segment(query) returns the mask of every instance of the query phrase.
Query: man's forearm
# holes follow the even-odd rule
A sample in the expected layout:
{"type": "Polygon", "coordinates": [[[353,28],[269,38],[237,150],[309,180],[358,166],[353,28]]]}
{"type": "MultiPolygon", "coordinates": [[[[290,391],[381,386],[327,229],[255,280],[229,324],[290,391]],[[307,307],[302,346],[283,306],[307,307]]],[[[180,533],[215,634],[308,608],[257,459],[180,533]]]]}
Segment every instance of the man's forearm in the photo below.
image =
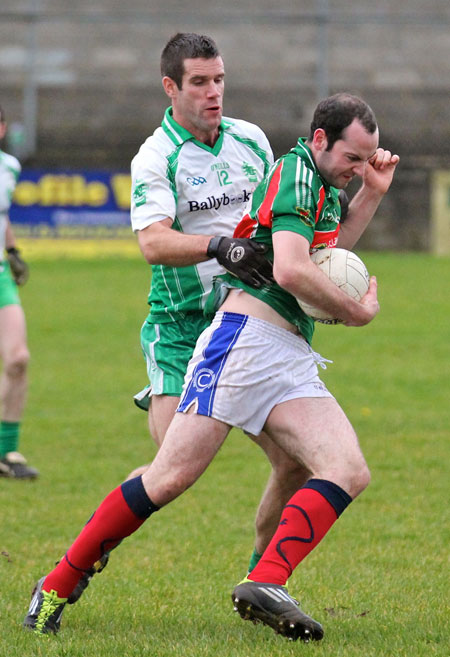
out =
{"type": "Polygon", "coordinates": [[[15,236],[10,223],[9,219],[8,219],[6,224],[5,235],[5,248],[7,249],[11,248],[16,247],[16,241],[15,236]]]}
{"type": "Polygon", "coordinates": [[[148,263],[154,265],[163,265],[177,267],[181,267],[193,265],[208,260],[207,249],[212,236],[202,235],[187,235],[166,227],[153,225],[150,230],[146,229],[138,233],[138,239],[141,250],[148,263]]]}
{"type": "Polygon", "coordinates": [[[211,237],[205,236],[189,236],[181,234],[182,240],[176,239],[169,244],[158,243],[158,239],[150,245],[141,246],[142,253],[149,264],[179,267],[194,265],[209,259],[207,252],[208,245],[211,237]]]}
{"type": "Polygon", "coordinates": [[[352,249],[366,229],[373,217],[384,195],[363,186],[357,193],[350,203],[346,220],[341,226],[337,245],[339,248],[352,249]]]}

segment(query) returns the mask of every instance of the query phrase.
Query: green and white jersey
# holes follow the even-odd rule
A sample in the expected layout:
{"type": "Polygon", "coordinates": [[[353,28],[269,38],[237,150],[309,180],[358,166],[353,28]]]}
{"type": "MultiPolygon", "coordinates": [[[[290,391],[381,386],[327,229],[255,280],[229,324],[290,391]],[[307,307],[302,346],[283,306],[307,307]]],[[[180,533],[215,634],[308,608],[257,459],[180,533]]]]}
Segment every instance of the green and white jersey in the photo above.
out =
{"type": "Polygon", "coordinates": [[[19,162],[15,157],[0,150],[0,260],[3,260],[3,254],[5,246],[5,233],[9,210],[11,205],[13,193],[21,170],[21,166],[19,162]]]}
{"type": "MultiPolygon", "coordinates": [[[[169,218],[173,220],[172,229],[189,234],[203,234],[231,236],[250,203],[252,193],[269,169],[274,160],[266,135],[257,126],[241,120],[225,118],[221,122],[219,138],[213,148],[203,144],[175,121],[170,107],[166,112],[162,124],[143,144],[131,164],[132,183],[131,222],[134,231],[139,231],[156,222],[169,218]]],[[[151,306],[149,321],[160,323],[174,321],[190,312],[201,311],[211,289],[213,277],[225,272],[214,258],[196,265],[178,268],[160,265],[152,265],[152,283],[148,301],[151,306]]]]}
{"type": "MultiPolygon", "coordinates": [[[[273,249],[272,234],[277,231],[290,231],[304,236],[309,242],[312,248],[336,247],[340,225],[340,205],[338,197],[339,190],[329,185],[321,176],[315,164],[311,151],[304,140],[299,139],[296,146],[288,153],[277,160],[267,176],[254,193],[250,212],[244,217],[235,230],[234,236],[252,238],[268,245],[267,257],[273,262],[273,249]]],[[[302,311],[294,297],[276,283],[259,289],[252,288],[227,274],[224,278],[230,286],[242,288],[265,302],[298,328],[307,341],[311,343],[314,327],[314,321],[302,311]]]]}

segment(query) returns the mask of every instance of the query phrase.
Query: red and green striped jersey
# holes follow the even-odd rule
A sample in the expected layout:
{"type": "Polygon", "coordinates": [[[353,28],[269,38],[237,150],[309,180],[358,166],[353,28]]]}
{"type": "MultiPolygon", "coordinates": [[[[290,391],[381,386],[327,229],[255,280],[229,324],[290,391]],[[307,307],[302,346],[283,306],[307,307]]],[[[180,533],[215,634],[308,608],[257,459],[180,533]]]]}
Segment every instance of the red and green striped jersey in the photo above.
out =
{"type": "MultiPolygon", "coordinates": [[[[336,247],[339,232],[340,208],[338,197],[339,190],[329,185],[321,176],[315,164],[310,150],[303,139],[299,139],[296,146],[277,160],[253,194],[251,209],[243,218],[235,230],[234,236],[252,238],[267,245],[269,249],[267,255],[273,262],[273,251],[272,234],[277,231],[289,231],[300,234],[309,241],[311,248],[336,247]]],[[[234,287],[239,287],[267,303],[286,319],[297,327],[308,342],[311,342],[314,329],[314,321],[301,310],[295,298],[276,284],[259,289],[254,289],[231,277],[227,278],[228,282],[232,282],[234,287]]]]}

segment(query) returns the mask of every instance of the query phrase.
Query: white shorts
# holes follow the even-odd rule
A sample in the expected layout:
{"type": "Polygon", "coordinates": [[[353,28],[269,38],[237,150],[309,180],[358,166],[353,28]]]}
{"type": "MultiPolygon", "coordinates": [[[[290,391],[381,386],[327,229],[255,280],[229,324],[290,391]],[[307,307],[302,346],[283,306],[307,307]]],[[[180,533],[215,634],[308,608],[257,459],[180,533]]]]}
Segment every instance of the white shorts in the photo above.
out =
{"type": "Polygon", "coordinates": [[[263,428],[269,414],[276,405],[295,398],[314,397],[333,397],[318,376],[317,362],[324,367],[324,359],[314,352],[303,338],[268,322],[248,316],[229,312],[218,312],[210,326],[200,335],[193,355],[188,365],[182,395],[177,411],[184,412],[191,410],[201,415],[205,415],[242,429],[248,433],[258,435],[263,428]]]}

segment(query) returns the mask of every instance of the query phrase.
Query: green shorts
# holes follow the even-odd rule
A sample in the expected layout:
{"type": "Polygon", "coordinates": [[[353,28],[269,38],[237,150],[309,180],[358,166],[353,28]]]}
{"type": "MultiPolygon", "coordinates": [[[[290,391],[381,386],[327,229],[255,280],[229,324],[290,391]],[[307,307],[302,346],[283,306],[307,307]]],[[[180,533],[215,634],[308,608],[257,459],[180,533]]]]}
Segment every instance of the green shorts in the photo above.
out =
{"type": "Polygon", "coordinates": [[[9,262],[3,260],[0,264],[0,308],[10,305],[21,305],[16,283],[14,281],[10,272],[9,262]]]}
{"type": "Polygon", "coordinates": [[[169,323],[155,324],[145,321],[141,331],[141,344],[147,365],[147,371],[151,386],[151,394],[158,395],[181,396],[187,365],[193,353],[198,338],[204,329],[209,326],[210,322],[201,312],[189,314],[185,319],[169,323]]]}

